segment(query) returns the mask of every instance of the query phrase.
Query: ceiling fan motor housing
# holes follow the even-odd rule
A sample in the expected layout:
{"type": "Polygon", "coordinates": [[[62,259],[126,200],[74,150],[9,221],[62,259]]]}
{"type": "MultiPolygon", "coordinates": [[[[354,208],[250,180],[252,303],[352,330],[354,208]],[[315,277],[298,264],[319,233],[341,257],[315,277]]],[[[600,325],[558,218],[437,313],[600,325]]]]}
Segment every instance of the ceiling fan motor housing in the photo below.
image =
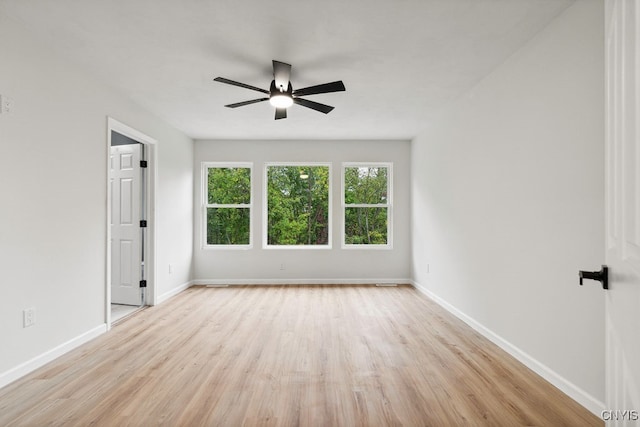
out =
{"type": "Polygon", "coordinates": [[[291,97],[292,97],[292,93],[293,91],[291,83],[289,81],[287,88],[285,89],[282,87],[277,87],[276,84],[275,80],[272,80],[270,87],[270,95],[271,97],[279,95],[285,95],[291,97]]]}

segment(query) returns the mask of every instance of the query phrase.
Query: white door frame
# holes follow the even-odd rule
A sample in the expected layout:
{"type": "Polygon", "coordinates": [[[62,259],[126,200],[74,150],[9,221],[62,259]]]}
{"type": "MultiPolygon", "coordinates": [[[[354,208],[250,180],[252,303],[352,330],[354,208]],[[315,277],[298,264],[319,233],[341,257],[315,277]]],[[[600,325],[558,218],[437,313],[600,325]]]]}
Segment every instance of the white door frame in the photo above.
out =
{"type": "Polygon", "coordinates": [[[606,129],[606,179],[605,208],[606,227],[605,239],[606,261],[610,268],[610,287],[606,295],[605,315],[606,319],[606,351],[605,355],[606,403],[607,407],[601,417],[611,426],[637,426],[640,418],[640,345],[639,339],[640,313],[638,309],[640,302],[640,220],[638,215],[640,206],[640,130],[638,118],[640,107],[640,0],[605,0],[606,129]]]}
{"type": "Polygon", "coordinates": [[[106,217],[106,272],[105,295],[105,322],[109,330],[111,326],[111,231],[110,229],[112,200],[109,189],[111,136],[112,131],[119,133],[143,144],[145,149],[145,156],[148,163],[146,185],[147,229],[145,240],[145,277],[147,281],[146,296],[146,305],[155,305],[157,301],[155,284],[156,268],[155,256],[156,252],[156,224],[155,217],[156,205],[157,159],[157,141],[129,126],[111,117],[107,117],[107,167],[106,186],[107,190],[106,217]]]}

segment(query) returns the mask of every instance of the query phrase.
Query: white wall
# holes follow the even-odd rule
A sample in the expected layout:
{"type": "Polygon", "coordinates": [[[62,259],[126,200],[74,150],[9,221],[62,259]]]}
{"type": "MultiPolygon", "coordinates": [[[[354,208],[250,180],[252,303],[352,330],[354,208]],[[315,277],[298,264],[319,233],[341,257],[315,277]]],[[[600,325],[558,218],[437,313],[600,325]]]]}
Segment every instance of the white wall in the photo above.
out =
{"type": "Polygon", "coordinates": [[[103,331],[105,323],[106,259],[107,115],[112,117],[158,140],[157,247],[157,293],[161,295],[189,281],[191,277],[193,166],[193,141],[86,74],[47,47],[45,41],[36,40],[17,23],[0,15],[0,94],[11,97],[14,104],[12,113],[0,115],[0,193],[3,199],[0,214],[0,343],[0,386],[15,377],[16,369],[33,358],[42,361],[45,354],[58,351],[72,340],[103,331]],[[37,324],[28,328],[22,328],[22,309],[35,306],[37,324]],[[170,277],[165,266],[174,261],[176,268],[170,277]]]}
{"type": "Polygon", "coordinates": [[[412,142],[412,186],[413,274],[416,284],[509,349],[594,412],[604,399],[604,292],[594,281],[578,287],[578,269],[598,270],[604,261],[603,94],[603,4],[596,0],[580,0],[454,105],[432,126],[412,142]]]}
{"type": "Polygon", "coordinates": [[[194,173],[195,204],[194,275],[197,283],[347,283],[387,281],[401,281],[406,283],[410,277],[410,229],[409,224],[410,210],[409,195],[410,141],[196,141],[194,173]],[[262,201],[264,162],[332,162],[332,236],[333,242],[331,250],[310,249],[262,249],[262,201]],[[254,163],[254,175],[253,198],[254,202],[253,221],[254,242],[252,250],[220,250],[202,249],[202,222],[200,170],[201,163],[207,161],[238,161],[254,163]],[[341,196],[340,192],[341,162],[393,162],[394,179],[393,198],[393,250],[365,250],[341,249],[341,196]],[[284,262],[286,270],[279,270],[284,262]]]}

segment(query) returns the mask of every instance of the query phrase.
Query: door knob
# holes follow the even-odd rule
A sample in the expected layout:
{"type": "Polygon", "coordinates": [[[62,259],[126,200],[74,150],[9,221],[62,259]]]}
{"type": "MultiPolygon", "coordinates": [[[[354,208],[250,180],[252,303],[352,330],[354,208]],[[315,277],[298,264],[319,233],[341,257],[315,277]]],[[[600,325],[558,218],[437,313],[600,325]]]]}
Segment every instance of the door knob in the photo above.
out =
{"type": "Polygon", "coordinates": [[[579,271],[579,284],[583,286],[583,279],[587,279],[594,280],[601,282],[603,289],[608,289],[608,266],[603,265],[600,271],[579,271]]]}

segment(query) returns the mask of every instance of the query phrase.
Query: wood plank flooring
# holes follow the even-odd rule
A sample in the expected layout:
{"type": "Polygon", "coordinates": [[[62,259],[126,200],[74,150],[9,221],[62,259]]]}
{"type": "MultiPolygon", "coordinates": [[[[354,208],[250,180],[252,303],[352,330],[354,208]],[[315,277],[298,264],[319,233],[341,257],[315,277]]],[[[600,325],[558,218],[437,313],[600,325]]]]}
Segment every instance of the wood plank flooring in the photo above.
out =
{"type": "Polygon", "coordinates": [[[0,390],[0,426],[90,425],[101,426],[471,426],[602,426],[602,421],[411,287],[333,286],[250,286],[223,288],[192,287],[165,304],[142,311],[104,335],[14,383],[0,390]]]}

